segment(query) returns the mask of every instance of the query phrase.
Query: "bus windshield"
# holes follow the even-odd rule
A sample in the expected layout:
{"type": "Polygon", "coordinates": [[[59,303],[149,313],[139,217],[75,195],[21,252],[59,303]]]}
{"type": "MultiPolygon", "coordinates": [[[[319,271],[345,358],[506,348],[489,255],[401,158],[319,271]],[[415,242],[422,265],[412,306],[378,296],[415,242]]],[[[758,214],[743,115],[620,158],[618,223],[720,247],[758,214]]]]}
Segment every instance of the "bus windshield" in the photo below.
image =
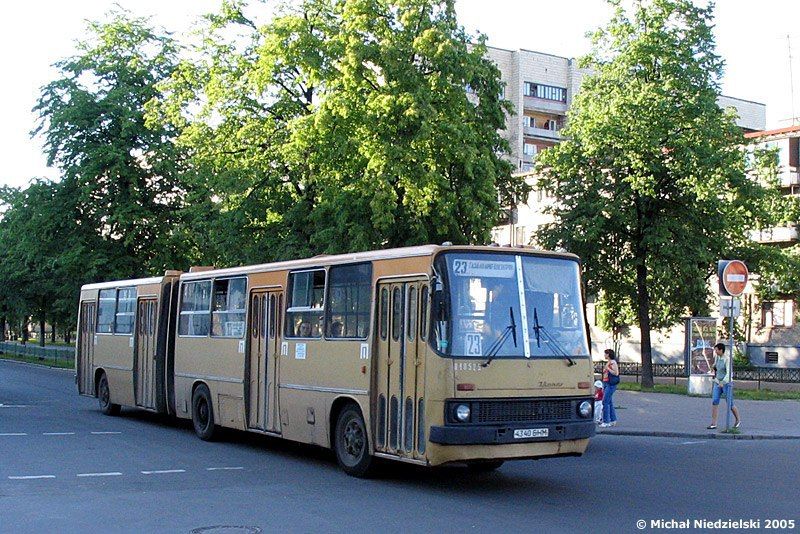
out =
{"type": "Polygon", "coordinates": [[[434,318],[436,348],[444,355],[453,357],[508,358],[534,357],[555,358],[588,357],[589,352],[580,287],[579,263],[575,260],[519,254],[453,252],[441,255],[437,260],[437,272],[445,274],[440,297],[441,312],[434,318]]]}

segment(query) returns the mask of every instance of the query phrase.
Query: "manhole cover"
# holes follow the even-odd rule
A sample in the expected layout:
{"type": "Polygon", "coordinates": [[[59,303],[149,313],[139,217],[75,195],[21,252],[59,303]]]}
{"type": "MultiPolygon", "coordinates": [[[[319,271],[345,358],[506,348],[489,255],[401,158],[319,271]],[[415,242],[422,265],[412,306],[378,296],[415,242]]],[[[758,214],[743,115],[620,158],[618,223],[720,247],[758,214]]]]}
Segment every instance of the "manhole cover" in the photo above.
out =
{"type": "Polygon", "coordinates": [[[222,525],[218,525],[216,526],[209,526],[196,528],[190,531],[193,534],[258,534],[262,533],[262,528],[255,526],[244,526],[222,525]]]}

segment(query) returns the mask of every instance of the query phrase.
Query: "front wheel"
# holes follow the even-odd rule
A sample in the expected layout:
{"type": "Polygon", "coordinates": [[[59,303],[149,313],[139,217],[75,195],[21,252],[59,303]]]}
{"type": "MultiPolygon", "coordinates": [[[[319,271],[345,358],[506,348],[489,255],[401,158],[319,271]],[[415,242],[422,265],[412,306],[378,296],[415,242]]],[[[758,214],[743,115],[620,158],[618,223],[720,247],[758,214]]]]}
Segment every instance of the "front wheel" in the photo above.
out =
{"type": "Polygon", "coordinates": [[[359,409],[354,404],[344,408],[339,415],[335,430],[334,445],[337,461],[341,468],[349,475],[357,477],[367,477],[374,459],[369,453],[369,447],[366,426],[359,409]]]}
{"type": "Polygon", "coordinates": [[[195,390],[192,397],[192,420],[195,432],[200,439],[206,441],[213,441],[215,430],[215,425],[213,409],[210,393],[207,386],[203,385],[199,385],[195,390]]]}
{"type": "Polygon", "coordinates": [[[105,373],[102,373],[99,382],[97,390],[97,394],[101,411],[104,415],[114,416],[120,414],[120,405],[112,403],[110,399],[110,390],[107,378],[105,373]]]}

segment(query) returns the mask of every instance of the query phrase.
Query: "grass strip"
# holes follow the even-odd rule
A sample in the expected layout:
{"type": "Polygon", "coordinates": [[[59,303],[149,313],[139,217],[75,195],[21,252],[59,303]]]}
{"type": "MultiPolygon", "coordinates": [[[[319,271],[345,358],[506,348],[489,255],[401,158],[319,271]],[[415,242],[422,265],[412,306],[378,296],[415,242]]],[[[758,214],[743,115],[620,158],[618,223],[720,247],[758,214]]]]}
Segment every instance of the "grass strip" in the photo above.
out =
{"type": "Polygon", "coordinates": [[[70,369],[74,369],[74,360],[62,358],[55,359],[51,358],[45,358],[41,359],[35,356],[29,355],[14,354],[7,352],[0,353],[0,359],[18,361],[51,367],[70,369]]]}

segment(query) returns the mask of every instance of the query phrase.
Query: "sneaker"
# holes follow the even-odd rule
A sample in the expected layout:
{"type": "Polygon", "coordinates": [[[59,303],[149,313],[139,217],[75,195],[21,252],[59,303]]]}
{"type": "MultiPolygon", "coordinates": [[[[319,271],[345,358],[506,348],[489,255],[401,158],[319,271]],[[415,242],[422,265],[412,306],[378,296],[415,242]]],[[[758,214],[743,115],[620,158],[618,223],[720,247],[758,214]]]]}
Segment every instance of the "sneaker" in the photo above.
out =
{"type": "Polygon", "coordinates": [[[717,429],[717,425],[710,425],[706,427],[706,428],[710,430],[717,429]]]}
{"type": "Polygon", "coordinates": [[[740,428],[741,424],[741,419],[734,424],[733,428],[737,429],[740,428]]]}
{"type": "Polygon", "coordinates": [[[610,423],[600,423],[598,427],[605,428],[612,426],[610,423]]]}
{"type": "Polygon", "coordinates": [[[618,421],[612,421],[611,423],[610,421],[610,426],[616,426],[617,422],[618,421]]]}

